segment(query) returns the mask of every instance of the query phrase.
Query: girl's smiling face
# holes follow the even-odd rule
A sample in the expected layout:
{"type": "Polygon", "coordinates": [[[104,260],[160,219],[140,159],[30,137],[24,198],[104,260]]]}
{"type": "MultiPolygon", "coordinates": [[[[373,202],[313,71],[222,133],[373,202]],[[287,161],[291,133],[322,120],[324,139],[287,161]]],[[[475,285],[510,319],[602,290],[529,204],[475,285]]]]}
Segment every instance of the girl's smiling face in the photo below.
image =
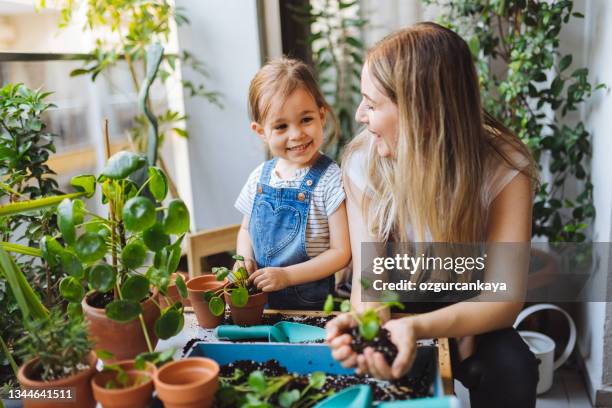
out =
{"type": "Polygon", "coordinates": [[[375,79],[368,73],[367,62],[362,69],[361,82],[361,86],[362,100],[357,110],[355,117],[356,121],[365,125],[375,139],[377,151],[380,156],[385,157],[394,155],[397,146],[399,117],[397,107],[390,98],[380,91],[375,79]]]}
{"type": "Polygon", "coordinates": [[[286,98],[278,98],[272,105],[263,126],[256,122],[251,122],[251,127],[268,146],[272,155],[288,162],[296,167],[307,167],[318,157],[319,149],[322,145],[326,112],[324,108],[319,108],[311,94],[302,87],[296,89],[286,98]]]}

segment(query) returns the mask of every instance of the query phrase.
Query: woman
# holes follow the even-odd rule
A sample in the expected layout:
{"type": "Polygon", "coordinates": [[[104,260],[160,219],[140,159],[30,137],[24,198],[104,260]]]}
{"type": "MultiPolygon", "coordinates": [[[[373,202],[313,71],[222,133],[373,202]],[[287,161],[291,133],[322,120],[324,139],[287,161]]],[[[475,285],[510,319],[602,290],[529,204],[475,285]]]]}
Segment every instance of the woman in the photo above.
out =
{"type": "MultiPolygon", "coordinates": [[[[362,72],[361,87],[363,98],[355,118],[367,128],[347,148],[343,166],[353,263],[353,288],[351,300],[354,307],[363,307],[360,300],[361,243],[403,241],[456,243],[499,242],[528,243],[531,236],[531,210],[535,176],[535,165],[528,151],[518,138],[482,111],[478,79],[468,46],[456,33],[432,23],[422,23],[389,35],[369,50],[362,72]]],[[[417,339],[425,338],[450,337],[452,346],[453,374],[469,389],[472,407],[535,407],[538,362],[512,326],[524,302],[520,299],[501,302],[463,302],[452,304],[438,304],[438,309],[408,317],[389,321],[385,324],[399,353],[390,367],[381,354],[367,348],[362,355],[356,355],[350,348],[351,336],[345,332],[356,323],[347,313],[328,323],[328,340],[335,358],[347,367],[356,366],[358,372],[371,374],[380,378],[398,378],[407,372],[414,357],[417,339]]],[[[512,276],[519,285],[524,283],[526,272],[523,268],[512,276]]]]}

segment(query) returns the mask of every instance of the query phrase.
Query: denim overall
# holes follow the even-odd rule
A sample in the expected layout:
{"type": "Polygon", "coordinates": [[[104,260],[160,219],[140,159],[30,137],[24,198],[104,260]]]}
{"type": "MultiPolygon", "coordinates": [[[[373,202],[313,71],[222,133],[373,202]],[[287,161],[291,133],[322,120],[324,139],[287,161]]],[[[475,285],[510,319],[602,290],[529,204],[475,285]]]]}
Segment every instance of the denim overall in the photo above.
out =
{"type": "MultiPolygon", "coordinates": [[[[249,225],[249,231],[258,268],[271,267],[284,267],[304,262],[310,259],[306,251],[306,228],[309,209],[315,187],[332,160],[322,154],[304,177],[299,188],[275,188],[270,186],[270,176],[277,162],[276,158],[265,163],[258,183],[249,225]]],[[[320,280],[290,287],[269,294],[268,306],[277,309],[300,309],[321,310],[327,295],[333,291],[334,275],[320,280]]]]}

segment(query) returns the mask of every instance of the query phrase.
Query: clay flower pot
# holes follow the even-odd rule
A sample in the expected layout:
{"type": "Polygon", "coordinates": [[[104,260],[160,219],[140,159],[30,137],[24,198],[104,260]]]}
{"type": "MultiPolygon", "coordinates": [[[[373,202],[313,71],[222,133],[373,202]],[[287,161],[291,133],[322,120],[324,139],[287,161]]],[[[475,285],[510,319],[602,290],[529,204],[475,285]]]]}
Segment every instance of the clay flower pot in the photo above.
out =
{"type": "Polygon", "coordinates": [[[226,292],[224,296],[226,304],[229,304],[233,322],[237,325],[256,325],[261,323],[263,314],[263,311],[268,299],[268,292],[261,292],[250,296],[246,305],[242,307],[235,306],[231,301],[230,294],[226,292]]]}
{"type": "Polygon", "coordinates": [[[210,311],[208,303],[204,298],[204,294],[209,291],[216,291],[220,289],[228,283],[227,279],[223,281],[217,281],[215,276],[211,274],[207,274],[192,279],[187,283],[188,295],[190,301],[197,318],[199,325],[204,328],[216,328],[221,322],[224,315],[216,316],[210,311]]]}
{"type": "Polygon", "coordinates": [[[153,378],[157,367],[150,363],[147,363],[145,370],[139,370],[134,367],[134,360],[125,360],[117,363],[126,373],[129,377],[132,384],[136,379],[143,376],[147,378],[146,380],[127,388],[121,388],[107,389],[106,384],[111,380],[115,379],[117,373],[114,371],[105,371],[97,373],[91,380],[91,384],[95,400],[101,404],[103,408],[147,408],[152,400],[154,388],[153,378]]]}
{"type": "MultiPolygon", "coordinates": [[[[138,318],[128,323],[121,323],[113,320],[107,317],[103,308],[97,308],[88,304],[88,296],[81,303],[84,314],[88,322],[89,336],[95,343],[95,349],[101,349],[113,353],[113,361],[124,360],[133,358],[142,352],[148,351],[146,341],[138,318]]],[[[158,295],[156,290],[152,296],[145,301],[141,303],[145,324],[153,349],[156,345],[158,340],[154,332],[154,324],[156,320],[160,315],[160,310],[153,302],[151,298],[155,298],[158,295]]]]}
{"type": "Polygon", "coordinates": [[[38,390],[53,393],[53,390],[66,390],[71,389],[73,393],[72,400],[50,399],[40,400],[30,399],[23,399],[23,408],[43,408],[93,408],[96,404],[93,397],[91,388],[90,381],[96,372],[96,364],[97,358],[93,350],[88,357],[89,367],[69,377],[48,382],[36,380],[36,370],[39,359],[37,358],[30,360],[21,366],[18,372],[18,380],[23,390],[38,390]]]}
{"type": "MultiPolygon", "coordinates": [[[[185,306],[191,306],[189,299],[182,299],[175,284],[175,280],[178,273],[181,275],[186,283],[189,281],[188,274],[187,272],[175,272],[170,276],[171,282],[167,287],[166,297],[172,300],[173,303],[179,301],[185,306]]],[[[169,306],[165,299],[166,298],[159,293],[158,300],[161,310],[169,306]]]]}
{"type": "Polygon", "coordinates": [[[182,360],[171,362],[158,369],[154,377],[156,391],[158,396],[162,401],[165,408],[206,408],[211,406],[214,400],[214,396],[219,387],[218,379],[219,369],[219,365],[213,360],[201,357],[193,357],[182,360]]]}

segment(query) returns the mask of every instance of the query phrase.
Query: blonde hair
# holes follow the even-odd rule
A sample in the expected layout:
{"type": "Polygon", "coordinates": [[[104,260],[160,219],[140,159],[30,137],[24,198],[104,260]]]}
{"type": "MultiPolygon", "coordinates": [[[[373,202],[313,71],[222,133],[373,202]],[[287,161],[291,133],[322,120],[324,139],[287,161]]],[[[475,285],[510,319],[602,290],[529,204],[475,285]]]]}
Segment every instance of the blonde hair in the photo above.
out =
{"type": "Polygon", "coordinates": [[[367,180],[371,195],[364,202],[364,212],[370,233],[382,241],[408,239],[410,227],[413,233],[412,240],[455,243],[482,242],[486,224],[487,207],[481,198],[484,182],[485,162],[492,154],[497,155],[513,167],[534,179],[536,167],[527,148],[517,137],[482,110],[477,75],[468,46],[457,34],[434,23],[421,23],[387,36],[369,50],[365,62],[376,85],[397,106],[399,119],[396,154],[391,157],[379,157],[367,131],[362,132],[346,149],[344,161],[357,150],[367,149],[367,180]],[[508,144],[530,161],[527,167],[519,168],[499,145],[508,144]]]}
{"type": "Polygon", "coordinates": [[[262,125],[269,115],[273,100],[278,99],[284,100],[290,96],[296,89],[301,88],[308,92],[313,98],[318,108],[324,108],[327,116],[331,117],[333,126],[330,137],[336,138],[339,129],[336,118],[331,107],[325,99],[318,85],[312,70],[301,60],[284,57],[268,61],[256,74],[250,83],[248,101],[248,108],[250,119],[262,125]]]}

